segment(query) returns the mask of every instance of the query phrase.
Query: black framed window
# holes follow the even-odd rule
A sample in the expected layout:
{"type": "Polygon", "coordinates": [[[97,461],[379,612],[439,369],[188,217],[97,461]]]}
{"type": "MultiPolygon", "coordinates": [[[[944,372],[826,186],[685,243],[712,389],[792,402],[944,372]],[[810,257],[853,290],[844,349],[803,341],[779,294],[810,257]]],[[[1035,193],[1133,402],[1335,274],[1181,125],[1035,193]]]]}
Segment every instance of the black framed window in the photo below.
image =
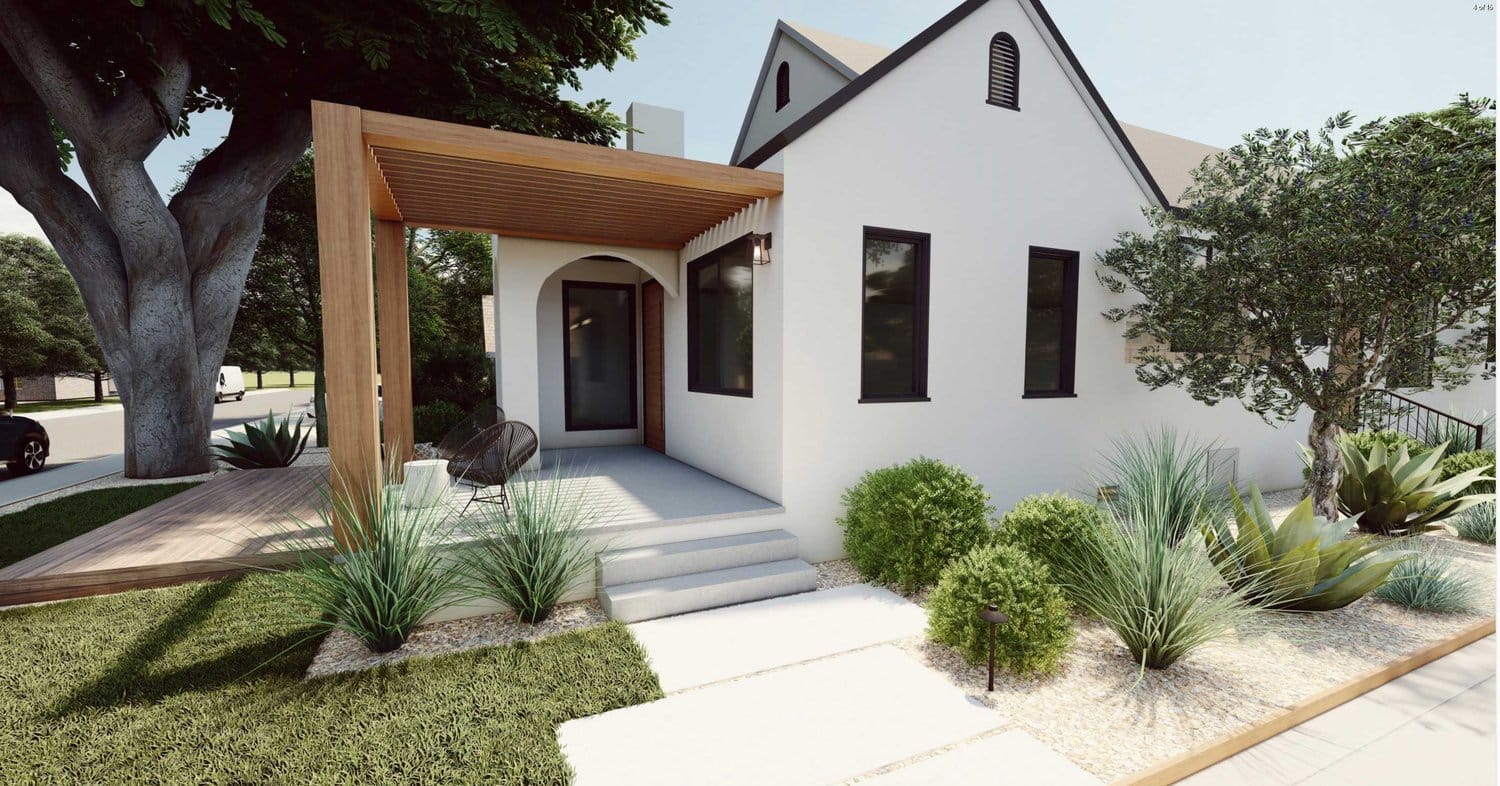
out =
{"type": "Polygon", "coordinates": [[[1030,247],[1028,261],[1024,386],[1024,397],[1053,397],[1074,396],[1074,390],[1079,254],[1075,251],[1030,247]]]}
{"type": "Polygon", "coordinates": [[[565,429],[569,431],[637,428],[637,381],[635,285],[597,282],[563,281],[562,285],[564,336],[565,429]]]}
{"type": "Polygon", "coordinates": [[[790,83],[789,64],[786,62],[782,62],[777,69],[776,78],[776,87],[775,110],[778,111],[789,103],[790,97],[790,83]]]}
{"type": "Polygon", "coordinates": [[[753,297],[752,250],[750,238],[747,234],[691,262],[687,265],[688,309],[688,387],[694,392],[744,396],[753,396],[753,297]]]}
{"type": "Polygon", "coordinates": [[[863,243],[862,302],[861,402],[900,401],[927,401],[928,301],[930,234],[871,227],[864,227],[863,243]]]}

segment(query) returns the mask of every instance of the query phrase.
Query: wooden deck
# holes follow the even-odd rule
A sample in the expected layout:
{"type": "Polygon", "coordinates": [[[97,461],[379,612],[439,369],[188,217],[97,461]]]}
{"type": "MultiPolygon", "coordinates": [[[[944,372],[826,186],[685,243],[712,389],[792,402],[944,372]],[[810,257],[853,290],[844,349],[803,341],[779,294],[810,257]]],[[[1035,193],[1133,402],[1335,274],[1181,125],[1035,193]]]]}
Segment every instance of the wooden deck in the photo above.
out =
{"type": "Polygon", "coordinates": [[[317,527],[318,485],[327,479],[326,467],[304,467],[228,472],[186,491],[6,567],[0,570],[0,606],[86,596],[239,574],[262,567],[276,567],[296,563],[296,549],[324,546],[326,534],[317,527]]]}

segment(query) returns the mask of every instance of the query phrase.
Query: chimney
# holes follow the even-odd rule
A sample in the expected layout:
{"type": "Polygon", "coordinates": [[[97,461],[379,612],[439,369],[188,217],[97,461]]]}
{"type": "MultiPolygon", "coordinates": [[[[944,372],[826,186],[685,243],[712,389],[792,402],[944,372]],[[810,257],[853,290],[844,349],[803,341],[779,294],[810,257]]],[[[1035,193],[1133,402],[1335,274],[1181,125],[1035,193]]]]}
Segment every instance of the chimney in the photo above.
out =
{"type": "Polygon", "coordinates": [[[684,157],[684,113],[678,110],[635,102],[631,102],[626,113],[626,123],[630,128],[626,134],[626,147],[630,150],[677,157],[684,157]]]}

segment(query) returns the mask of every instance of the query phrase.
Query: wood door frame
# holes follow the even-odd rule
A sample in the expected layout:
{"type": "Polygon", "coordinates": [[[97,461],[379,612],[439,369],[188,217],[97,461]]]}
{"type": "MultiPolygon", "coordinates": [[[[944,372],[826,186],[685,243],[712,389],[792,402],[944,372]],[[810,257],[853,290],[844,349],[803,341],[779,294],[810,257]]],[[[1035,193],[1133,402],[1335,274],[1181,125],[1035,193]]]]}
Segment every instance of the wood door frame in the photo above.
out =
{"type": "Polygon", "coordinates": [[[641,285],[642,355],[642,391],[643,399],[642,414],[643,442],[647,447],[666,454],[665,422],[665,288],[653,278],[641,285]],[[661,437],[659,446],[653,444],[652,413],[653,398],[660,404],[661,413],[659,426],[661,437]],[[656,375],[652,374],[646,360],[652,356],[653,348],[647,344],[654,328],[655,336],[656,375]],[[656,302],[656,318],[654,326],[648,322],[649,303],[653,298],[656,302]]]}

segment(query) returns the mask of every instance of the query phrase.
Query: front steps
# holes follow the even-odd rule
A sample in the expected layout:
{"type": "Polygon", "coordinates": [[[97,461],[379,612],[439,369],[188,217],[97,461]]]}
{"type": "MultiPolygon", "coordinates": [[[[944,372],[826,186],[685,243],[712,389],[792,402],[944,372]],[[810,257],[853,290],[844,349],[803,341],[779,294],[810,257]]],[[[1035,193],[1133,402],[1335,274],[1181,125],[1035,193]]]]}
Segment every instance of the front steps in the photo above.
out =
{"type": "Polygon", "coordinates": [[[608,551],[599,557],[597,571],[600,602],[610,619],[633,622],[815,590],[818,578],[814,567],[797,557],[798,538],[783,530],[772,530],[608,551]]]}

